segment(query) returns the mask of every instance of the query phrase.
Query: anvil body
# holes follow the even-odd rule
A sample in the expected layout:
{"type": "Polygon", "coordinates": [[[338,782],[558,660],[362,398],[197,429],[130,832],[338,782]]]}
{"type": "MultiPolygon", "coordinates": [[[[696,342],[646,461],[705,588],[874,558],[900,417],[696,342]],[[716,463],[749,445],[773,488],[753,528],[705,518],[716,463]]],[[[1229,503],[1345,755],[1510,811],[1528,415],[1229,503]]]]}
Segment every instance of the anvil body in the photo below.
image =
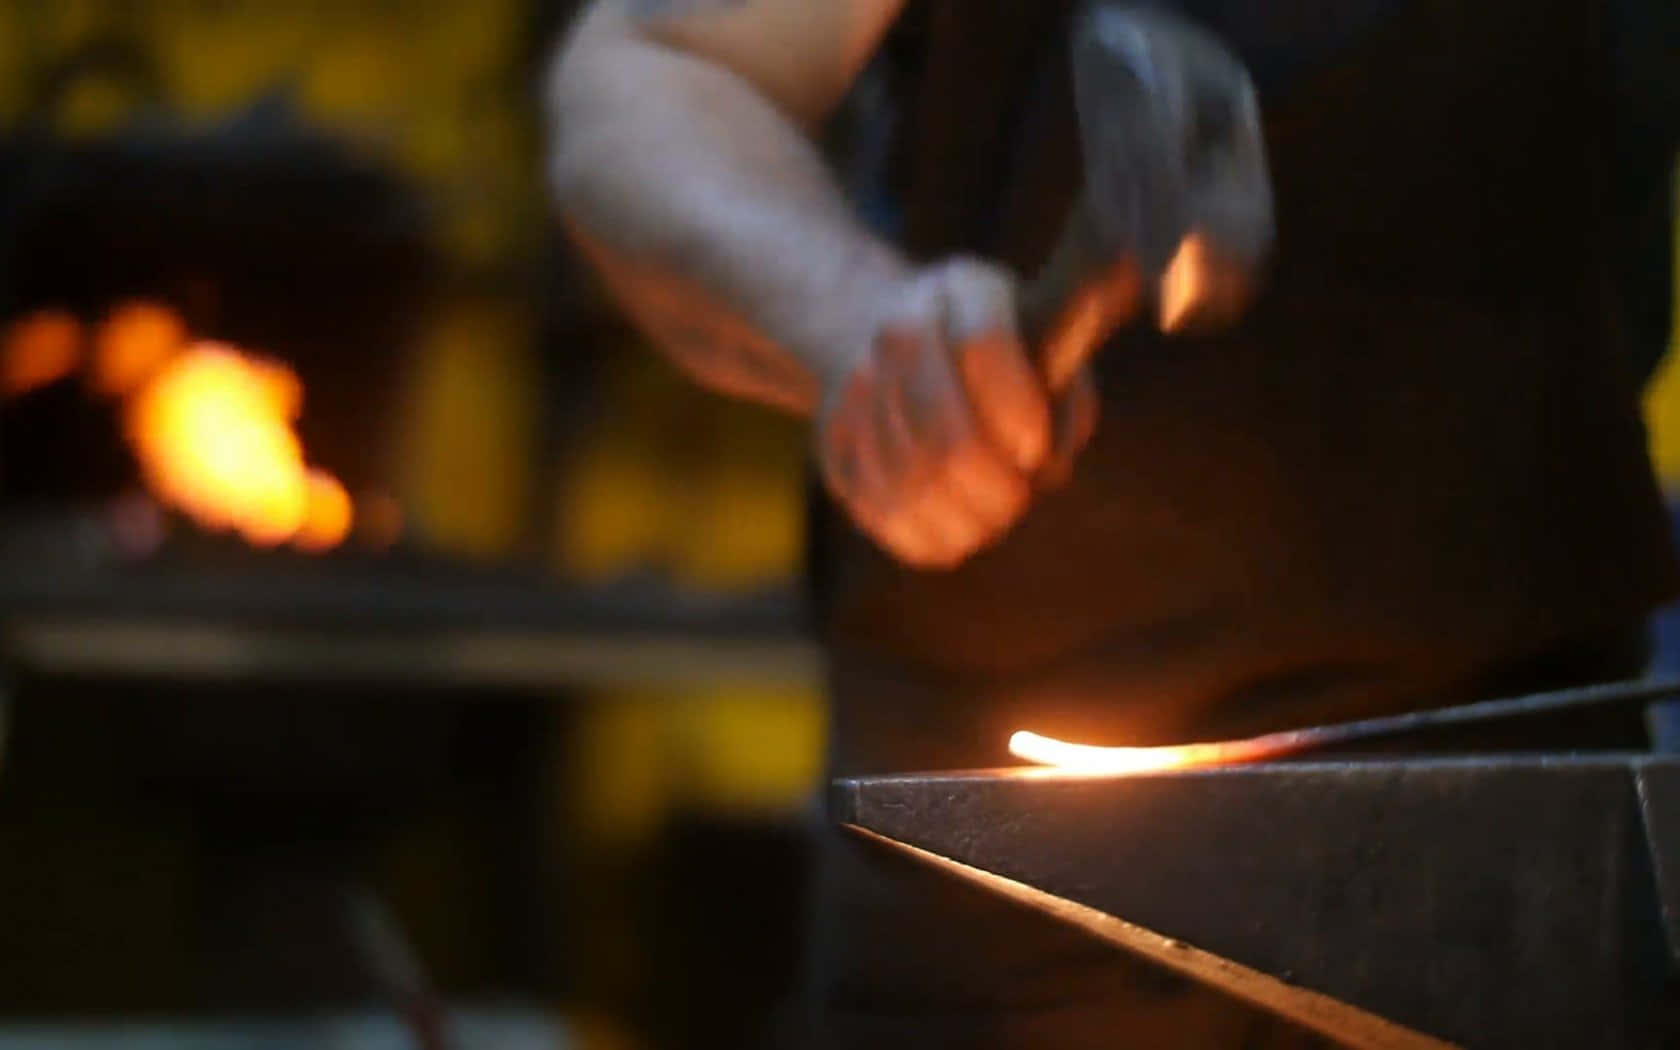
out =
{"type": "Polygon", "coordinates": [[[1519,756],[1277,763],[1136,776],[1074,777],[1013,770],[854,778],[835,781],[831,802],[836,821],[905,846],[969,881],[1026,888],[1016,898],[1101,935],[1108,916],[1202,960],[1182,972],[1213,975],[1225,963],[1256,978],[1234,993],[1348,1046],[1457,1045],[1476,1047],[1658,1047],[1680,1045],[1675,978],[1680,972],[1680,760],[1631,755],[1519,756]],[[1352,1018],[1313,1004],[1347,1004],[1352,1018]]]}

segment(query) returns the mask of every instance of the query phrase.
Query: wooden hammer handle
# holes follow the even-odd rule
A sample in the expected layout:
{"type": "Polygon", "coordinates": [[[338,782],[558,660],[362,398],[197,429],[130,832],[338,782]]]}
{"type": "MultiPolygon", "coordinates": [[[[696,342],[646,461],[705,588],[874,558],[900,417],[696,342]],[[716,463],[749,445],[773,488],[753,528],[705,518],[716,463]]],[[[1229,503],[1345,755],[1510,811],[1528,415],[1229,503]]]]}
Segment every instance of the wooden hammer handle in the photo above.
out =
{"type": "Polygon", "coordinates": [[[1063,393],[1082,368],[1113,331],[1136,315],[1142,300],[1142,275],[1136,263],[1108,256],[1083,195],[1073,205],[1049,259],[1021,293],[1020,331],[1028,346],[1033,348],[1041,373],[1052,396],[1063,393]]]}

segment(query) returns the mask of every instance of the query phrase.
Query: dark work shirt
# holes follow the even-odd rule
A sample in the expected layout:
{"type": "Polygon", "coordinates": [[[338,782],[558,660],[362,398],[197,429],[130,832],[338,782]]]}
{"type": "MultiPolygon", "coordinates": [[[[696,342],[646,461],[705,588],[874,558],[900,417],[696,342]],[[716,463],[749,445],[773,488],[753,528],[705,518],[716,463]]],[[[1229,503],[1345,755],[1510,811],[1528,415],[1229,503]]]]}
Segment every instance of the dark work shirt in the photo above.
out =
{"type": "MultiPolygon", "coordinates": [[[[1185,6],[1247,61],[1259,87],[1276,198],[1278,239],[1265,290],[1240,325],[1215,337],[1167,339],[1137,328],[1119,335],[1099,358],[1104,417],[1068,488],[1043,496],[1011,535],[954,572],[926,573],[899,567],[828,509],[816,521],[820,620],[835,663],[837,758],[849,769],[1001,762],[1007,726],[1025,724],[1120,743],[1242,732],[1463,699],[1494,669],[1569,639],[1635,622],[1676,589],[1676,574],[1637,412],[1637,384],[1664,336],[1650,297],[1668,286],[1664,217],[1675,107],[1656,87],[1668,65],[1630,25],[1642,11],[1579,0],[1292,0],[1269,3],[1203,0],[1185,6]]],[[[962,250],[1000,258],[1028,272],[1044,257],[1078,181],[1078,157],[1065,70],[1065,11],[1057,5],[967,0],[932,5],[907,17],[895,184],[905,247],[926,260],[962,250]]]]}

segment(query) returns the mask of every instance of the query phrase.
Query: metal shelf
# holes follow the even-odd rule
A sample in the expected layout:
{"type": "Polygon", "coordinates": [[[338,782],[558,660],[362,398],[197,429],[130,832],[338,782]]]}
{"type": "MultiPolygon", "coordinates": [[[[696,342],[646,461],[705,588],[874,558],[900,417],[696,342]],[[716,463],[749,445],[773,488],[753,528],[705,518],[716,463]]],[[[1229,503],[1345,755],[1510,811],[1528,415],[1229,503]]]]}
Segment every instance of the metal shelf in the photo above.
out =
{"type": "Polygon", "coordinates": [[[450,688],[528,689],[733,681],[814,685],[819,679],[819,655],[807,631],[802,604],[791,589],[738,597],[687,593],[652,579],[627,580],[604,588],[554,585],[539,568],[483,570],[405,556],[312,558],[275,553],[219,551],[186,559],[80,569],[0,558],[0,650],[16,666],[31,673],[80,676],[348,682],[450,688]]]}

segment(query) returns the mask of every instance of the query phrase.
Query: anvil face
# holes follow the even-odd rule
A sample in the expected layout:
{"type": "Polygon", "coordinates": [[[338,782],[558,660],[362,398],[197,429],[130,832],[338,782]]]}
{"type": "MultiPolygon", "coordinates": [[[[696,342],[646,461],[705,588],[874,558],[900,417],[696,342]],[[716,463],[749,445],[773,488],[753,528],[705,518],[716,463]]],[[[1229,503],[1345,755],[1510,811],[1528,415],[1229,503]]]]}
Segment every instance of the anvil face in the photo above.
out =
{"type": "Polygon", "coordinates": [[[1396,1028],[1352,1024],[1332,1011],[1314,1022],[1309,1001],[1291,1017],[1351,1046],[1461,1045],[1480,1047],[1655,1047],[1677,1044],[1673,986],[1680,955],[1680,760],[1609,755],[1577,758],[1527,756],[1256,765],[1139,776],[1072,777],[1017,770],[858,778],[835,781],[831,801],[836,821],[931,854],[930,861],[1007,891],[1004,879],[1038,891],[1015,896],[1064,919],[1068,902],[1090,915],[1113,917],[1200,955],[1254,971],[1278,991],[1249,997],[1258,1005],[1276,1010],[1292,989],[1350,1006],[1396,1028]]]}

